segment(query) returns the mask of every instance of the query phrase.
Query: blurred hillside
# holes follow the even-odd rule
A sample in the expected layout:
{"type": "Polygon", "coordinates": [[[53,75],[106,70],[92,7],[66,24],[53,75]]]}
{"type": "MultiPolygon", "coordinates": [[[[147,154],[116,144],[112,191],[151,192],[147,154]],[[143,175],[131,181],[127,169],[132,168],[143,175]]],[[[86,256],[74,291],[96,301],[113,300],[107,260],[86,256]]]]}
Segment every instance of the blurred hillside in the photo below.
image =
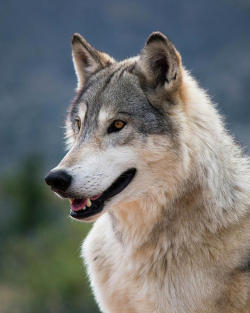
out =
{"type": "Polygon", "coordinates": [[[90,290],[86,274],[80,256],[80,244],[91,226],[87,224],[74,222],[68,218],[68,201],[61,201],[46,187],[41,178],[43,165],[37,156],[28,158],[14,174],[9,174],[0,180],[0,212],[1,216],[0,229],[0,313],[78,313],[82,312],[89,313],[94,313],[98,312],[97,308],[90,290]]]}
{"type": "Polygon", "coordinates": [[[68,204],[56,198],[44,184],[43,179],[46,172],[60,160],[64,153],[63,133],[64,119],[68,105],[73,97],[76,81],[71,58],[71,37],[74,32],[79,32],[98,49],[108,52],[118,60],[137,54],[142,48],[148,35],[155,30],[160,30],[172,40],[182,55],[183,62],[209,93],[221,112],[225,115],[228,127],[242,144],[250,151],[250,64],[249,60],[250,50],[249,30],[250,26],[250,0],[178,0],[161,0],[157,1],[147,0],[125,1],[117,0],[99,1],[61,0],[47,1],[25,0],[19,1],[9,0],[0,2],[0,140],[1,144],[0,165],[0,313],[93,313],[98,312],[80,258],[80,245],[91,225],[71,221],[68,217],[68,204]]]}
{"type": "Polygon", "coordinates": [[[209,92],[215,102],[219,103],[219,108],[226,116],[228,126],[242,143],[249,146],[250,127],[249,123],[250,111],[249,99],[250,65],[249,59],[250,51],[249,31],[250,27],[250,0],[212,0],[208,1],[192,0],[167,1],[163,0],[155,1],[147,0],[127,1],[115,0],[101,1],[95,0],[89,1],[71,0],[38,1],[28,0],[19,1],[10,0],[1,2],[0,7],[0,119],[0,140],[2,144],[0,170],[17,167],[20,159],[35,151],[46,159],[48,168],[57,163],[63,153],[63,128],[66,109],[74,94],[75,80],[71,58],[70,36],[75,32],[79,32],[84,36],[97,48],[106,51],[118,59],[137,54],[143,46],[147,36],[154,30],[161,30],[174,42],[182,54],[185,65],[209,92]]]}

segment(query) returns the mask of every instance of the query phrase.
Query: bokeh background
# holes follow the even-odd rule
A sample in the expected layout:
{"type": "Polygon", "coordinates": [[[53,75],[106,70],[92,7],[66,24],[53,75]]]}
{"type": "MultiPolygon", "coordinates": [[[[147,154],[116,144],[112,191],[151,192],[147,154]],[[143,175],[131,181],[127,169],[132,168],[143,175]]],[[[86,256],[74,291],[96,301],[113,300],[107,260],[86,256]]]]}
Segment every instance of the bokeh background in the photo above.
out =
{"type": "Polygon", "coordinates": [[[92,225],[73,222],[68,217],[67,203],[56,198],[43,183],[43,177],[49,169],[56,165],[64,153],[63,134],[64,119],[68,105],[73,97],[76,81],[72,65],[70,40],[73,32],[79,32],[98,49],[106,51],[119,60],[137,54],[143,46],[147,36],[154,30],[159,30],[169,36],[183,56],[183,62],[218,104],[218,108],[225,116],[228,129],[233,133],[236,139],[249,152],[250,140],[250,0],[137,0],[133,1],[110,0],[106,1],[90,0],[53,0],[0,1],[0,201],[0,313],[94,313],[98,313],[80,257],[80,243],[92,225]]]}

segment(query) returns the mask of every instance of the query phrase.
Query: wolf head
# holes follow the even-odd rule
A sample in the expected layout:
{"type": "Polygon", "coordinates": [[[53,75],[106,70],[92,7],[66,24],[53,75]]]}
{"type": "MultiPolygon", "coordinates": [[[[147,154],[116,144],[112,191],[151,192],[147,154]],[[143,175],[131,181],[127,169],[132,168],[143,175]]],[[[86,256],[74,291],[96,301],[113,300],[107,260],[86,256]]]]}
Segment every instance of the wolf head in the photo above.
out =
{"type": "Polygon", "coordinates": [[[183,142],[182,137],[185,133],[186,117],[185,108],[186,96],[183,80],[184,70],[181,63],[181,57],[169,39],[159,32],[155,32],[150,35],[139,56],[118,62],[108,55],[95,49],[80,34],[74,34],[72,39],[73,61],[78,82],[77,87],[77,95],[70,107],[66,122],[66,136],[68,152],[58,166],[52,170],[46,178],[47,182],[58,195],[71,199],[71,216],[78,219],[93,220],[103,212],[110,210],[115,210],[115,205],[130,202],[154,193],[169,195],[177,188],[178,182],[186,178],[189,159],[187,149],[183,142]]]}

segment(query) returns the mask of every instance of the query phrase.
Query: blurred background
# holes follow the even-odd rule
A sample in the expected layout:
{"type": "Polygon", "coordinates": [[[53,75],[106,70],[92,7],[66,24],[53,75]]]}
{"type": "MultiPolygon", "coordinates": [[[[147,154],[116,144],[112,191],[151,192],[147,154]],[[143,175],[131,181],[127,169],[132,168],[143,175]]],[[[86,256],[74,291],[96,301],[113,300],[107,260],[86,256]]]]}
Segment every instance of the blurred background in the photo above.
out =
{"type": "Polygon", "coordinates": [[[98,49],[106,51],[118,60],[137,54],[142,48],[147,37],[152,31],[159,30],[166,34],[173,41],[183,57],[183,62],[218,104],[218,108],[225,116],[227,127],[248,153],[250,145],[250,0],[244,0],[161,0],[157,1],[147,0],[124,1],[118,0],[99,1],[95,0],[64,0],[44,1],[25,0],[19,1],[9,0],[0,2],[0,205],[0,313],[94,313],[98,313],[80,257],[80,244],[91,226],[69,220],[67,204],[53,195],[44,184],[43,178],[50,168],[54,167],[64,154],[63,127],[67,108],[74,95],[76,81],[72,65],[70,40],[73,32],[79,32],[98,49]]]}

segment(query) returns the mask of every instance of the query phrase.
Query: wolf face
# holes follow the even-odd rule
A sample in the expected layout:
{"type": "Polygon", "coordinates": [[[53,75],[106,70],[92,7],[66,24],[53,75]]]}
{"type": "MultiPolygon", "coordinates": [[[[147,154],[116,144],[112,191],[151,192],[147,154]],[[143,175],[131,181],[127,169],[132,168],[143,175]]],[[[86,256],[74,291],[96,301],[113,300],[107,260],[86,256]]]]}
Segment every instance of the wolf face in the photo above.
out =
{"type": "Polygon", "coordinates": [[[182,170],[182,179],[185,175],[183,157],[184,151],[180,144],[179,137],[183,131],[174,111],[178,110],[178,118],[182,117],[180,110],[183,95],[181,91],[182,73],[180,56],[170,41],[162,33],[157,32],[152,34],[148,39],[144,48],[139,56],[120,62],[115,62],[113,58],[91,47],[79,34],[75,34],[72,40],[73,60],[78,80],[77,95],[70,108],[66,123],[66,138],[69,151],[57,167],[52,170],[46,178],[47,182],[58,195],[71,199],[71,216],[78,219],[92,220],[97,218],[101,212],[111,209],[115,204],[129,202],[139,198],[148,193],[153,188],[167,192],[175,187],[174,181],[178,172],[182,170]],[[161,170],[161,160],[169,167],[163,176],[159,175],[161,170]],[[166,179],[169,185],[166,190],[166,179]]]}

